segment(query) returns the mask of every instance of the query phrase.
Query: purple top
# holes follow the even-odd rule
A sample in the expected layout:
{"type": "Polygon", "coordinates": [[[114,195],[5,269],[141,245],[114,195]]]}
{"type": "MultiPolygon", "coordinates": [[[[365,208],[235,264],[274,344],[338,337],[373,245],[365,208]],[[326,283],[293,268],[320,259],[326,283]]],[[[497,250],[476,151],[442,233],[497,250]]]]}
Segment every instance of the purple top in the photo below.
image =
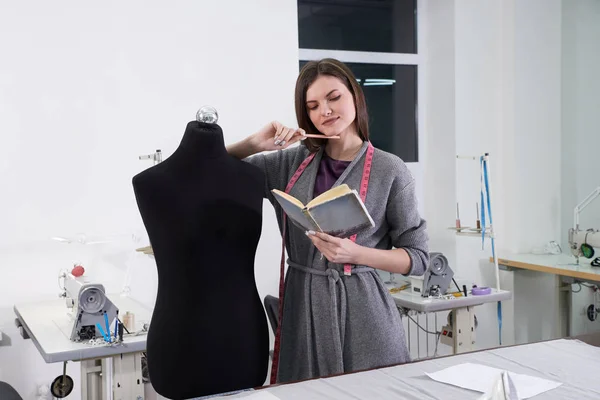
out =
{"type": "Polygon", "coordinates": [[[333,159],[323,152],[315,182],[313,199],[331,188],[351,162],[352,161],[341,161],[333,159]]]}

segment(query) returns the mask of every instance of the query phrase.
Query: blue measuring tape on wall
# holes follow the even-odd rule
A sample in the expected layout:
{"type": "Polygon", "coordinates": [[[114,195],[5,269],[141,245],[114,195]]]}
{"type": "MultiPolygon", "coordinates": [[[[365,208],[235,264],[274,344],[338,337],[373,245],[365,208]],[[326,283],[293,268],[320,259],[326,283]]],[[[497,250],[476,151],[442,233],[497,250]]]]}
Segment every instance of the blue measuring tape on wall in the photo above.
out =
{"type": "MultiPolygon", "coordinates": [[[[492,226],[493,222],[491,208],[491,201],[490,197],[487,159],[488,153],[484,154],[486,155],[480,157],[481,175],[481,213],[482,245],[482,249],[484,248],[486,231],[486,220],[485,216],[486,214],[485,209],[487,204],[487,213],[489,217],[489,225],[492,226]]],[[[498,300],[497,307],[497,311],[499,335],[499,344],[502,345],[502,309],[501,302],[498,300]]],[[[490,236],[491,240],[492,254],[494,261],[496,261],[495,240],[492,227],[490,236]]]]}

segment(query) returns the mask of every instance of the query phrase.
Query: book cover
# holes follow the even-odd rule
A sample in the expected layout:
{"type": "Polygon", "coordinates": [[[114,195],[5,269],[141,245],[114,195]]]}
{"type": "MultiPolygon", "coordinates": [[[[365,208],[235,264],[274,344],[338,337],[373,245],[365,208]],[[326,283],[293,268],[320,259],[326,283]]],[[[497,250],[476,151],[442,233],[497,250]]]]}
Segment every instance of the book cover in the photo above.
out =
{"type": "Polygon", "coordinates": [[[373,220],[356,190],[352,190],[344,184],[325,192],[305,205],[292,196],[276,189],[272,191],[276,199],[290,219],[301,229],[322,232],[338,237],[349,237],[364,229],[375,225],[373,220]]]}

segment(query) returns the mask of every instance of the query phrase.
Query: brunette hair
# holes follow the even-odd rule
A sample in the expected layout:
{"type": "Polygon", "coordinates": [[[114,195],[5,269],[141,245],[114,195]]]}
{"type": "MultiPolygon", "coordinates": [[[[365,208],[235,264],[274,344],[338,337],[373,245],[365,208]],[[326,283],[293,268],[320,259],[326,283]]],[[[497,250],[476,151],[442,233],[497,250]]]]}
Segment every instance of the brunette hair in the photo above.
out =
{"type": "MultiPolygon", "coordinates": [[[[317,61],[310,61],[302,68],[296,81],[295,94],[295,108],[298,125],[301,128],[308,134],[320,134],[310,119],[306,104],[306,94],[309,87],[319,76],[326,75],[335,77],[341,80],[353,96],[355,106],[356,114],[355,124],[359,135],[363,141],[369,141],[368,114],[364,94],[353,73],[345,64],[335,59],[328,58],[317,61]]],[[[326,139],[306,138],[302,143],[312,152],[318,151],[323,144],[325,143],[326,139]]]]}

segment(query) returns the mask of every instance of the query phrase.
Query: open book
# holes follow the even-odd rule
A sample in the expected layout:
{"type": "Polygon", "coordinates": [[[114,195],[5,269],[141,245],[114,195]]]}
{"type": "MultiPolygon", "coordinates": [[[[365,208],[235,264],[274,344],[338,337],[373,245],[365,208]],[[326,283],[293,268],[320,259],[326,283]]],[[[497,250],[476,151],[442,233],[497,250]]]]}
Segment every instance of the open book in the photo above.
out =
{"type": "Polygon", "coordinates": [[[348,185],[344,184],[326,191],[305,205],[296,198],[277,189],[272,190],[274,196],[290,219],[302,229],[326,233],[333,236],[348,237],[366,228],[375,226],[374,222],[356,190],[351,190],[348,185]]]}

